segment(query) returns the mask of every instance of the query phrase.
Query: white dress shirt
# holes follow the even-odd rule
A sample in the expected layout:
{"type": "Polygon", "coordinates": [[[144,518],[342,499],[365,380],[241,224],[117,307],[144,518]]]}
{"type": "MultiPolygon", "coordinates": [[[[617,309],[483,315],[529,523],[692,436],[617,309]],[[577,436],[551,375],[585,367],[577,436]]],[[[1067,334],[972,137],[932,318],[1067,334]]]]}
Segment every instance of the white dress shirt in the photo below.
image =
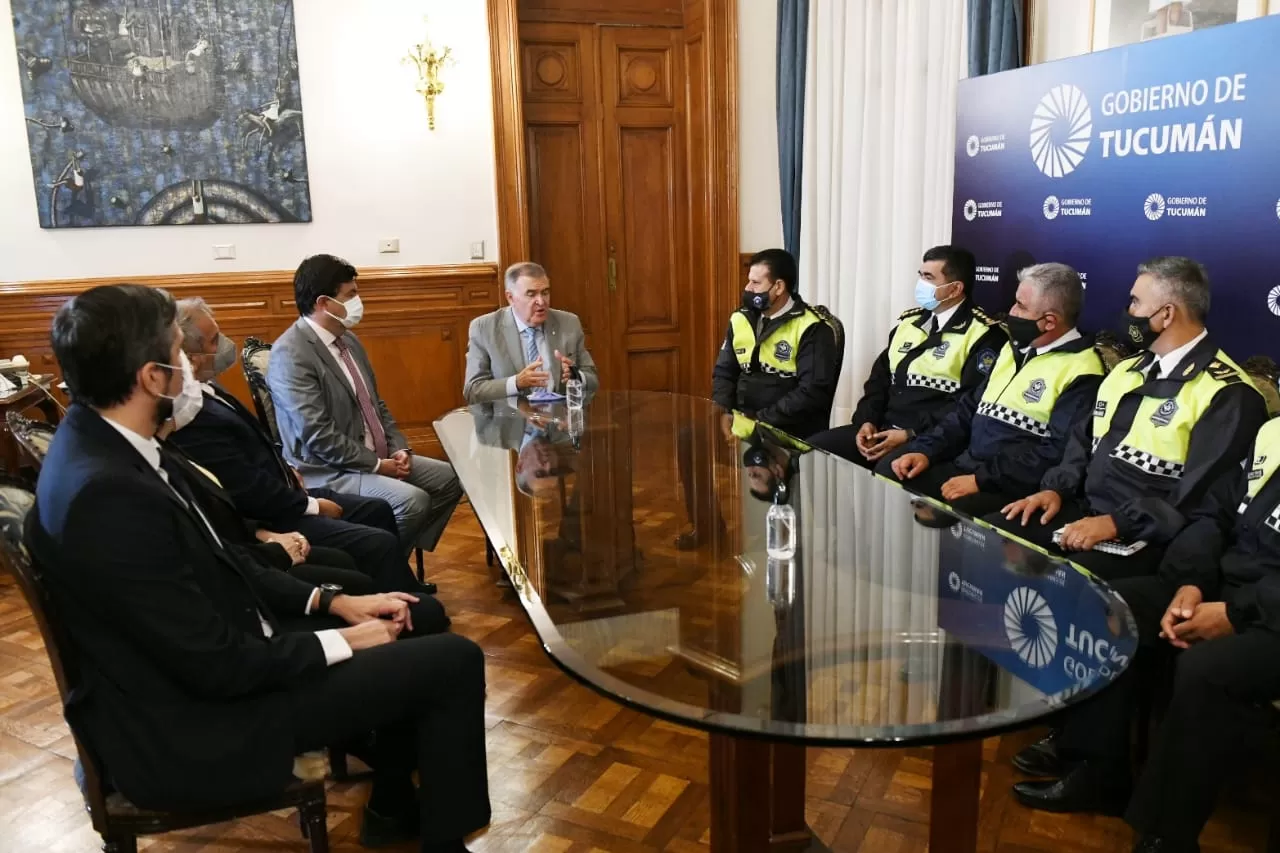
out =
{"type": "MultiPolygon", "coordinates": [[[[211,383],[200,383],[203,393],[218,404],[234,411],[231,406],[221,399],[214,388],[211,383]]],[[[319,515],[319,505],[317,499],[307,496],[307,506],[304,515],[319,515]]]]}
{"type": "MultiPolygon", "coordinates": [[[[199,507],[188,503],[169,481],[167,472],[161,467],[160,447],[154,436],[147,438],[108,418],[104,421],[117,430],[156,472],[182,503],[192,509],[205,525],[215,542],[222,548],[222,541],[199,507]]],[[[350,658],[353,652],[350,646],[337,630],[332,629],[315,632],[324,652],[327,665],[331,666],[350,658]]],[[[264,636],[271,638],[274,632],[263,614],[258,612],[264,636]]],[[[313,592],[304,610],[304,615],[309,615],[317,595],[313,592]]]]}
{"type": "MultiPolygon", "coordinates": [[[[538,352],[543,364],[543,370],[549,374],[548,389],[554,389],[558,372],[551,369],[552,359],[552,353],[550,352],[544,325],[540,327],[535,327],[538,331],[538,352]]],[[[531,328],[528,324],[524,323],[515,312],[514,308],[510,308],[517,329],[521,347],[521,356],[526,358],[527,367],[527,344],[524,332],[526,328],[531,328]]],[[[507,396],[516,396],[519,392],[515,376],[507,377],[506,386],[507,396]]]]}
{"type": "Polygon", "coordinates": [[[938,331],[944,328],[964,301],[962,300],[951,307],[940,313],[933,314],[933,319],[936,323],[932,327],[931,331],[938,331]]]}
{"type": "Polygon", "coordinates": [[[1195,346],[1199,344],[1207,335],[1207,328],[1193,339],[1180,347],[1156,359],[1155,364],[1159,365],[1159,372],[1154,375],[1148,373],[1148,378],[1168,378],[1179,364],[1195,346]]]}
{"type": "MultiPolygon", "coordinates": [[[[310,317],[303,318],[315,332],[332,356],[358,398],[359,392],[354,378],[346,365],[336,344],[337,337],[310,317]]],[[[364,445],[371,451],[375,450],[373,439],[367,426],[364,430],[364,445]]],[[[372,386],[365,380],[366,389],[372,398],[372,386]]],[[[373,472],[376,474],[381,460],[377,460],[373,472]]]]}
{"type": "Polygon", "coordinates": [[[1031,357],[1049,352],[1073,341],[1080,339],[1082,336],[1078,329],[1074,327],[1059,338],[1043,346],[1039,347],[1027,348],[1032,350],[1029,354],[1026,349],[1021,351],[1031,357]]]}

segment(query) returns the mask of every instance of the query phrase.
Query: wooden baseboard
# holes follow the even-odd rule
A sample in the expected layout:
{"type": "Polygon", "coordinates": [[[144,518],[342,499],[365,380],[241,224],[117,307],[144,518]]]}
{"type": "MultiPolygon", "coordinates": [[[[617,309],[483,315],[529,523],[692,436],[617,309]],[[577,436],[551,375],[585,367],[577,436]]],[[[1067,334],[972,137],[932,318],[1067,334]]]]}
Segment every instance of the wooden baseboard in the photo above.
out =
{"type": "MultiPolygon", "coordinates": [[[[463,404],[462,389],[468,328],[471,319],[498,307],[501,293],[499,270],[495,264],[369,268],[361,271],[359,279],[366,314],[357,332],[377,371],[379,390],[397,420],[419,452],[440,455],[431,425],[439,415],[463,404]]],[[[49,340],[52,317],[66,300],[94,286],[133,283],[168,289],[176,298],[200,297],[210,304],[224,334],[240,342],[249,334],[271,342],[298,318],[293,289],[293,271],[271,270],[26,282],[0,285],[0,356],[25,355],[35,373],[59,373],[49,340]]],[[[248,403],[248,389],[238,369],[222,375],[227,387],[248,403]]]]}

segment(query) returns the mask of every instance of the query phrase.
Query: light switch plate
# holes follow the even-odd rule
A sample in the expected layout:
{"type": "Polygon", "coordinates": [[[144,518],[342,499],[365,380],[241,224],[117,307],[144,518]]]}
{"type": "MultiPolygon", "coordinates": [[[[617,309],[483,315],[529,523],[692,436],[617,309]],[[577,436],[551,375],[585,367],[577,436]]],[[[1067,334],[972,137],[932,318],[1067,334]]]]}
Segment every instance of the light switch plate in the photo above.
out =
{"type": "Polygon", "coordinates": [[[400,242],[398,238],[380,239],[378,249],[379,253],[400,253],[400,242]]]}
{"type": "Polygon", "coordinates": [[[477,241],[470,244],[470,258],[473,260],[483,260],[485,257],[484,241],[477,241]]]}
{"type": "Polygon", "coordinates": [[[231,260],[236,258],[236,248],[234,244],[216,244],[213,246],[214,260],[231,260]]]}

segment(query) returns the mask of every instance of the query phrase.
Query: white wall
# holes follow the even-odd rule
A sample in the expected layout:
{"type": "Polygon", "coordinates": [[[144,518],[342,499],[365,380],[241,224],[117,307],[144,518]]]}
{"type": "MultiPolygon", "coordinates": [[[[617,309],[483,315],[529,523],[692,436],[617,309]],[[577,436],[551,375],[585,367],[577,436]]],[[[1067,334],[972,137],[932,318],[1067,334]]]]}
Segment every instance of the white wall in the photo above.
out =
{"type": "Polygon", "coordinates": [[[776,43],[777,3],[772,0],[738,0],[739,28],[738,58],[739,66],[738,114],[739,134],[740,251],[747,252],[783,246],[776,117],[776,43]]]}
{"type": "Polygon", "coordinates": [[[487,259],[497,258],[496,186],[486,4],[480,0],[308,0],[294,4],[313,214],[310,224],[244,225],[43,230],[38,227],[9,2],[0,0],[0,199],[0,282],[77,277],[293,268],[307,254],[324,251],[340,254],[361,267],[467,263],[471,242],[484,240],[487,259]],[[428,132],[424,100],[415,91],[416,71],[399,60],[429,27],[434,44],[451,46],[457,64],[445,72],[446,91],[437,101],[437,130],[428,132]],[[212,261],[214,243],[235,243],[237,260],[212,261]],[[377,254],[378,239],[399,237],[400,254],[377,254]]]}

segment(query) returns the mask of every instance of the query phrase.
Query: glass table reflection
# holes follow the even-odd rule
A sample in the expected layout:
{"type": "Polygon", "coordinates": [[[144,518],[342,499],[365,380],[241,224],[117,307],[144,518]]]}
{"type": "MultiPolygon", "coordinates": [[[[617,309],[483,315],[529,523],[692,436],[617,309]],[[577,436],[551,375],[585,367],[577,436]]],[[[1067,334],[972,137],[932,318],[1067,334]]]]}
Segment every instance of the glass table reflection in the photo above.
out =
{"type": "Polygon", "coordinates": [[[513,400],[448,412],[434,427],[547,655],[572,677],[625,706],[710,733],[711,835],[715,851],[819,850],[804,822],[805,746],[884,747],[934,745],[931,851],[975,850],[982,738],[1029,725],[1104,688],[1128,665],[1137,646],[1131,615],[1121,598],[1086,573],[966,518],[942,529],[918,524],[919,501],[895,484],[740,417],[730,423],[709,400],[659,393],[601,392],[580,413],[513,400]],[[766,551],[766,514],[775,501],[795,510],[795,553],[788,559],[772,559],[766,551]],[[677,547],[676,536],[691,523],[700,536],[677,547]]]}

